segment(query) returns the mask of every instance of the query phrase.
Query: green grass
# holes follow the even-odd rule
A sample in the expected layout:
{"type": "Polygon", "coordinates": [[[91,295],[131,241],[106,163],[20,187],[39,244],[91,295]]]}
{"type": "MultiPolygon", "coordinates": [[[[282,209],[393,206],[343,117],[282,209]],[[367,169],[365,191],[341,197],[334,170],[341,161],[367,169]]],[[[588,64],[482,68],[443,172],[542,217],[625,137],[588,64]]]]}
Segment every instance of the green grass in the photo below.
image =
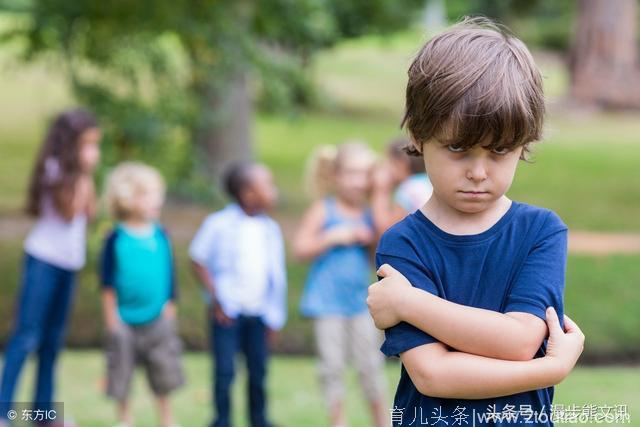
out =
{"type": "MultiPolygon", "coordinates": [[[[315,361],[310,358],[296,358],[276,357],[272,361],[268,386],[272,417],[278,425],[289,426],[320,427],[328,424],[317,379],[315,361]]],[[[58,399],[64,402],[66,416],[75,419],[79,426],[106,427],[113,424],[114,406],[102,393],[105,368],[102,354],[96,351],[86,352],[70,351],[63,354],[59,371],[60,381],[58,399]]],[[[636,367],[617,367],[613,368],[578,368],[558,387],[554,403],[568,405],[606,405],[627,404],[631,417],[630,426],[640,426],[640,370],[636,367]]],[[[202,353],[189,353],[184,358],[188,385],[175,394],[173,402],[177,421],[185,427],[203,426],[210,421],[212,414],[211,401],[211,371],[209,355],[202,353]]],[[[156,426],[153,401],[148,390],[145,377],[140,371],[134,382],[134,410],[139,427],[156,426]]],[[[351,372],[347,375],[348,385],[347,406],[351,426],[370,426],[366,404],[358,386],[355,374],[351,372]]],[[[246,426],[245,410],[244,373],[240,368],[234,391],[234,418],[242,421],[238,426],[246,426]]],[[[388,399],[390,407],[399,375],[399,364],[390,362],[386,368],[389,390],[388,399]]],[[[29,400],[34,365],[30,365],[21,383],[20,400],[29,400]]]]}
{"type": "MultiPolygon", "coordinates": [[[[622,140],[589,144],[584,137],[581,143],[558,132],[558,136],[541,143],[532,164],[521,163],[509,194],[512,198],[552,209],[558,213],[571,229],[586,229],[596,231],[637,231],[640,217],[640,179],[637,166],[640,161],[640,150],[622,140]]],[[[579,127],[580,123],[572,123],[566,128],[579,127]]],[[[595,131],[597,125],[591,124],[589,129],[595,131]]]]}
{"type": "Polygon", "coordinates": [[[628,354],[635,353],[636,358],[640,350],[640,318],[637,307],[640,300],[640,287],[636,285],[640,282],[640,256],[630,256],[589,257],[571,255],[568,260],[565,305],[566,313],[582,327],[586,336],[585,353],[591,357],[611,353],[628,354]]]}

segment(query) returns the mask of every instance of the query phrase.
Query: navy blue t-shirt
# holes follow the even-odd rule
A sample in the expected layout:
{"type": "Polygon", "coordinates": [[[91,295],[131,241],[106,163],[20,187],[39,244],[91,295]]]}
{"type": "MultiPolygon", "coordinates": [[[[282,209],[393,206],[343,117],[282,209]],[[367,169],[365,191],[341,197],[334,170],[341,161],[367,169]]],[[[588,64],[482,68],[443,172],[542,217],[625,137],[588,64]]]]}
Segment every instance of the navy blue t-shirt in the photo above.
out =
{"type": "MultiPolygon", "coordinates": [[[[472,235],[452,235],[440,229],[419,211],[409,215],[382,235],[376,254],[376,266],[388,263],[404,275],[416,287],[458,304],[502,312],[523,312],[532,314],[544,320],[546,308],[553,305],[561,320],[564,312],[563,301],[567,246],[567,227],[557,215],[552,211],[513,201],[509,209],[497,223],[483,233],[472,235]]],[[[515,424],[554,425],[549,419],[553,394],[553,387],[492,399],[467,400],[438,398],[422,395],[413,384],[403,365],[391,415],[394,426],[448,425],[485,425],[511,425],[515,424]],[[541,415],[531,417],[536,412],[541,415]]],[[[381,349],[386,356],[394,356],[421,345],[438,342],[435,338],[407,323],[403,322],[385,331],[385,340],[381,349]]],[[[546,340],[538,351],[535,357],[545,356],[546,340]]]]}

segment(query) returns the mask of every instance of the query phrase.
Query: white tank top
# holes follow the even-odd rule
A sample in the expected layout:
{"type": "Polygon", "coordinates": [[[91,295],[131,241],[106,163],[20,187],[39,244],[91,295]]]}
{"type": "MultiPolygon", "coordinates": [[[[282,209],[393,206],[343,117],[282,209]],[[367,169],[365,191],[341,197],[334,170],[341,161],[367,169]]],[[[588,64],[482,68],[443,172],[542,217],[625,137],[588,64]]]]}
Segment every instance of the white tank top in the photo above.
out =
{"type": "Polygon", "coordinates": [[[67,270],[79,270],[84,266],[86,255],[86,216],[82,214],[76,214],[70,222],[66,222],[53,207],[50,198],[46,198],[43,204],[42,212],[35,225],[25,240],[24,248],[27,253],[41,260],[67,270]]]}
{"type": "MultiPolygon", "coordinates": [[[[85,214],[76,214],[71,221],[65,221],[55,208],[50,195],[45,195],[42,200],[42,206],[41,213],[35,225],[27,237],[24,244],[25,252],[34,257],[63,269],[77,271],[84,266],[86,258],[86,231],[87,219],[85,214]]],[[[50,182],[58,178],[59,173],[57,161],[50,159],[45,164],[45,180],[50,182]]]]}

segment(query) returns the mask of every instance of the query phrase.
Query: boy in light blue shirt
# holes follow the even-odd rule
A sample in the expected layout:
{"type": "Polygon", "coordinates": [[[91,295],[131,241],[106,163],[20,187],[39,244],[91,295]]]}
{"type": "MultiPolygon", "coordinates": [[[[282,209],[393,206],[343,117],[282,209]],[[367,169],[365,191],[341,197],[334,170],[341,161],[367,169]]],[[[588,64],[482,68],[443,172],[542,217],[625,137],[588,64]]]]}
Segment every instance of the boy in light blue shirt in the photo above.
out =
{"type": "Polygon", "coordinates": [[[269,427],[265,387],[270,342],[275,332],[283,327],[286,319],[286,279],[284,246],[280,228],[266,213],[276,202],[277,194],[270,171],[264,165],[247,162],[233,165],[225,176],[226,190],[234,201],[225,208],[208,216],[202,224],[192,241],[189,252],[196,275],[204,287],[210,307],[211,342],[215,368],[214,393],[216,417],[212,427],[228,427],[232,426],[230,390],[234,379],[236,354],[240,351],[246,356],[249,379],[249,402],[250,422],[252,427],[269,427]]]}

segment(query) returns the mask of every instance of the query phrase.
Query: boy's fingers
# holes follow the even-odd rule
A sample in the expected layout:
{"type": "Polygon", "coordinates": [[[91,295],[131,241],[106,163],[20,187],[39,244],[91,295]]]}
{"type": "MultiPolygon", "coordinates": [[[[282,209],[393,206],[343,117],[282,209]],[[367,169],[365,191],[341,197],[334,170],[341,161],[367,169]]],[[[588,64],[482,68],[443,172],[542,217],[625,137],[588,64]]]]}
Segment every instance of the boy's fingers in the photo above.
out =
{"type": "Polygon", "coordinates": [[[577,326],[568,315],[565,314],[564,317],[564,326],[565,332],[569,332],[577,328],[577,326]]]}
{"type": "Polygon", "coordinates": [[[387,264],[383,264],[377,271],[377,275],[381,277],[386,277],[392,274],[397,272],[391,265],[387,264]]]}
{"type": "Polygon", "coordinates": [[[546,311],[546,320],[549,331],[549,335],[552,336],[563,332],[560,326],[558,317],[556,312],[553,307],[548,307],[546,311]]]}
{"type": "Polygon", "coordinates": [[[578,332],[582,333],[581,329],[579,327],[570,317],[565,314],[564,317],[564,322],[565,332],[568,333],[573,333],[578,332]]]}

